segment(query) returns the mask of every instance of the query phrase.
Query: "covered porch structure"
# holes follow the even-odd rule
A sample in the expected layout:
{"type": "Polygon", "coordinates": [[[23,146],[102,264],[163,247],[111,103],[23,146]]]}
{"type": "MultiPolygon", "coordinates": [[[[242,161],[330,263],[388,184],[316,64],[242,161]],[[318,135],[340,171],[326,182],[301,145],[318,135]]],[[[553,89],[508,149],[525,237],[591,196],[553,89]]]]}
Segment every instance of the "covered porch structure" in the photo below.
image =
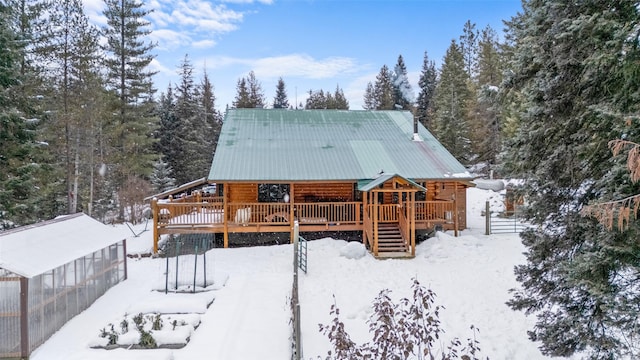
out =
{"type": "Polygon", "coordinates": [[[456,199],[464,196],[467,185],[463,182],[425,182],[419,183],[396,174],[383,174],[374,180],[363,180],[350,183],[308,183],[298,182],[274,184],[269,186],[287,189],[288,203],[281,199],[275,202],[259,201],[257,191],[261,184],[233,183],[217,184],[219,194],[212,196],[196,191],[182,197],[151,200],[153,212],[154,252],[158,252],[158,243],[161,235],[204,233],[222,234],[224,247],[229,247],[229,235],[233,233],[289,233],[293,237],[293,221],[298,219],[300,232],[321,232],[354,231],[361,232],[363,242],[375,257],[415,257],[416,231],[428,230],[438,226],[445,230],[457,231],[465,226],[465,208],[458,205],[456,199]]]}

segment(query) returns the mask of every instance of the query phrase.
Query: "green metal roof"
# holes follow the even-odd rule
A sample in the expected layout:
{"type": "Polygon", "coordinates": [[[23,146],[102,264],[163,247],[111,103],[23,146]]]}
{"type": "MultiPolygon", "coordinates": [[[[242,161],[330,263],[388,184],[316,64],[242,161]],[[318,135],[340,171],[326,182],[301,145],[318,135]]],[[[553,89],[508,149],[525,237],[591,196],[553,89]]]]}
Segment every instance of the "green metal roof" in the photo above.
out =
{"type": "Polygon", "coordinates": [[[408,184],[412,185],[415,189],[423,191],[427,191],[427,189],[412,180],[408,179],[396,174],[382,174],[375,179],[367,180],[358,180],[358,190],[360,191],[367,192],[385,183],[391,179],[396,178],[400,178],[407,182],[408,184]]]}
{"type": "Polygon", "coordinates": [[[208,178],[211,182],[238,181],[310,181],[374,179],[381,172],[397,174],[408,179],[443,179],[450,178],[471,179],[465,169],[422,125],[418,124],[421,141],[413,141],[413,118],[411,112],[401,111],[294,110],[270,109],[230,109],[226,115],[208,178]]]}

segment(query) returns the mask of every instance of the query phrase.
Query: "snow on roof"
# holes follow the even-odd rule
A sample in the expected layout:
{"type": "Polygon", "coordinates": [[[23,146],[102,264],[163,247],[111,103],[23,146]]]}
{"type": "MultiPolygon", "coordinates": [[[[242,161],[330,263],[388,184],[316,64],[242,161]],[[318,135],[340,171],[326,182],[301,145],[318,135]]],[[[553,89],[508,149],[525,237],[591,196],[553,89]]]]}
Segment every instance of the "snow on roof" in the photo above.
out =
{"type": "Polygon", "coordinates": [[[84,214],[80,213],[57,218],[49,221],[10,230],[0,233],[0,267],[22,276],[30,278],[85,256],[106,247],[123,240],[122,236],[117,230],[98,221],[84,214]]]}

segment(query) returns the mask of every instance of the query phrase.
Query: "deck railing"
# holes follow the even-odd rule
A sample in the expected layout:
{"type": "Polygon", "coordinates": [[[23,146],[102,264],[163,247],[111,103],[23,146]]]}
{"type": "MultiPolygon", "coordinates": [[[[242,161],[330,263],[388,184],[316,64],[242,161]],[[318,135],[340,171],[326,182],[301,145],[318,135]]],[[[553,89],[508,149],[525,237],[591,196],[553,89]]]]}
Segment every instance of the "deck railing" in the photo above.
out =
{"type": "Polygon", "coordinates": [[[157,207],[158,225],[161,227],[169,225],[203,225],[219,223],[223,223],[223,204],[219,202],[205,203],[201,202],[197,203],[181,202],[172,201],[174,202],[158,202],[157,207]]]}
{"type": "Polygon", "coordinates": [[[453,223],[454,203],[453,201],[416,201],[416,221],[440,221],[444,223],[453,223]]]}
{"type": "MultiPolygon", "coordinates": [[[[291,204],[285,203],[228,203],[226,215],[221,197],[210,197],[201,202],[187,202],[183,199],[174,199],[169,202],[159,201],[155,212],[160,227],[171,225],[204,225],[223,224],[225,219],[230,224],[253,225],[281,225],[291,224],[291,204]]],[[[360,202],[315,202],[311,203],[297,203],[293,205],[293,216],[298,219],[301,225],[310,224],[358,225],[363,224],[360,202]]],[[[447,223],[453,223],[454,205],[453,201],[416,201],[416,221],[429,221],[447,223]]],[[[370,216],[377,205],[377,215],[378,222],[399,222],[398,204],[387,204],[375,205],[369,204],[368,208],[370,216]]]]}

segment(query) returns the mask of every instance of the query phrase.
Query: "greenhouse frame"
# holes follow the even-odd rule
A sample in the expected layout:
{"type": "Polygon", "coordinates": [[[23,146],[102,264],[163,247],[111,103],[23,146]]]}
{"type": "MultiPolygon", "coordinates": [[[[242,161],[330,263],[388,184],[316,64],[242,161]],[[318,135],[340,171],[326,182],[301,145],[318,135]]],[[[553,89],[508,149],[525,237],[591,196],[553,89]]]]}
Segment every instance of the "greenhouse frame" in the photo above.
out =
{"type": "Polygon", "coordinates": [[[84,214],[74,214],[43,222],[6,231],[0,233],[0,335],[0,359],[10,358],[27,359],[33,351],[72,318],[87,308],[110,288],[127,278],[126,241],[120,232],[84,214]]]}

